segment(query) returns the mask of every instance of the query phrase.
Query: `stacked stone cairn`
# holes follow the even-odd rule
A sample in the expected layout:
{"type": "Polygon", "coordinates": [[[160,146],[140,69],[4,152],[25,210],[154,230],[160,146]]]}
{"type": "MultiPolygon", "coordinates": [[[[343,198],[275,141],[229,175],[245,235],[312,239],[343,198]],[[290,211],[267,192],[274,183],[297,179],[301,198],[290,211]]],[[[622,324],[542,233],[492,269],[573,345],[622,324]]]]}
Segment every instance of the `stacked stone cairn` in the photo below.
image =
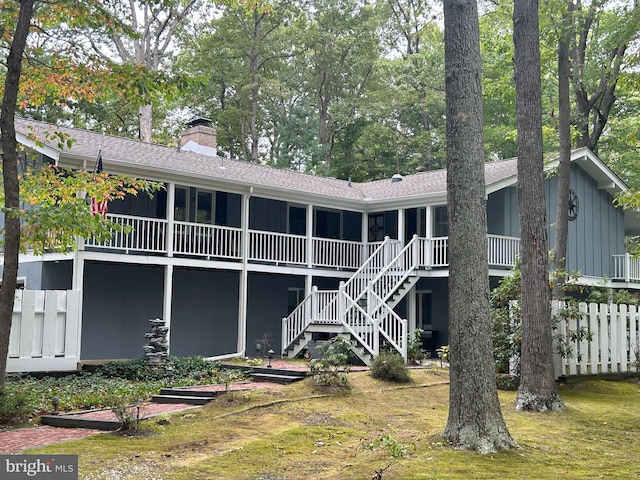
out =
{"type": "Polygon", "coordinates": [[[167,335],[169,327],[165,326],[164,320],[158,318],[154,319],[149,319],[150,327],[150,331],[144,335],[148,342],[143,348],[145,357],[149,365],[154,366],[160,366],[166,363],[168,356],[168,346],[167,335]]]}

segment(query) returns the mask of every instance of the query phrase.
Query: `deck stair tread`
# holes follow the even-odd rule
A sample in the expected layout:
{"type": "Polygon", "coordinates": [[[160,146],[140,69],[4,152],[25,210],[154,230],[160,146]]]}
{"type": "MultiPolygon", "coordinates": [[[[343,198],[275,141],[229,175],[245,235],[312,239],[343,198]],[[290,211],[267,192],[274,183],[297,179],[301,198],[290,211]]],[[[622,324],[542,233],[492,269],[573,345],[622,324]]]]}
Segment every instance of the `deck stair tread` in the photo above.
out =
{"type": "Polygon", "coordinates": [[[161,394],[159,395],[154,395],[151,397],[151,401],[157,403],[181,403],[193,405],[203,405],[211,401],[216,395],[208,396],[199,396],[177,395],[167,395],[161,394]]]}

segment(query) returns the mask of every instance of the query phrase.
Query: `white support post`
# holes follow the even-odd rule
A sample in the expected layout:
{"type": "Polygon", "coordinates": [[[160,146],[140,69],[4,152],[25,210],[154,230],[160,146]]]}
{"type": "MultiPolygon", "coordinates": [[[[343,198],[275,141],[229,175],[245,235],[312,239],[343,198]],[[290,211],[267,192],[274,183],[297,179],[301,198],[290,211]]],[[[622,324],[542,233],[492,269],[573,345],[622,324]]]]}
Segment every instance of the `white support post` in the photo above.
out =
{"type": "MultiPolygon", "coordinates": [[[[306,238],[307,242],[306,257],[307,262],[306,263],[308,268],[312,268],[314,261],[314,255],[313,230],[313,206],[309,203],[306,210],[306,238]]],[[[307,289],[306,291],[308,292],[311,290],[307,289]]]]}
{"type": "Polygon", "coordinates": [[[397,220],[398,238],[400,245],[405,246],[405,208],[399,208],[397,212],[398,218],[397,220]]]}
{"type": "Polygon", "coordinates": [[[346,307],[345,286],[345,282],[341,281],[339,284],[338,313],[337,311],[338,316],[338,320],[342,323],[346,323],[346,307]]]}
{"type": "MultiPolygon", "coordinates": [[[[79,318],[76,324],[76,331],[73,337],[75,341],[75,345],[71,346],[69,350],[74,351],[78,360],[81,360],[81,342],[82,338],[83,310],[83,306],[84,292],[83,288],[84,278],[84,252],[76,250],[73,259],[72,289],[79,292],[77,300],[77,307],[79,314],[79,318]]],[[[67,351],[67,347],[65,344],[65,351],[67,351]]]]}
{"type": "Polygon", "coordinates": [[[173,257],[175,240],[174,242],[175,228],[174,229],[175,216],[175,183],[171,182],[167,186],[167,200],[166,204],[167,218],[167,230],[165,233],[165,247],[168,257],[173,257]]]}
{"type": "Polygon", "coordinates": [[[402,333],[401,340],[402,356],[406,364],[407,361],[408,355],[408,324],[407,319],[403,319],[402,322],[402,333]]]}
{"type": "Polygon", "coordinates": [[[433,207],[428,205],[425,210],[425,227],[426,237],[424,257],[426,267],[430,268],[433,262],[433,207]]]}
{"type": "Polygon", "coordinates": [[[288,344],[287,325],[286,317],[282,317],[281,336],[281,356],[284,357],[286,353],[286,349],[288,344]]]}
{"type": "Polygon", "coordinates": [[[253,191],[253,187],[251,187],[248,194],[243,194],[242,210],[241,214],[242,220],[242,268],[240,271],[239,286],[238,309],[238,331],[237,350],[242,356],[246,355],[246,336],[248,289],[248,272],[247,265],[249,253],[249,211],[250,201],[253,191]]]}
{"type": "Polygon", "coordinates": [[[319,314],[319,303],[317,300],[317,294],[318,290],[317,286],[314,286],[312,290],[312,295],[310,301],[311,305],[310,310],[311,310],[311,314],[309,318],[310,322],[318,318],[319,314]]]}
{"type": "Polygon", "coordinates": [[[172,264],[165,265],[164,278],[163,305],[163,319],[167,328],[168,326],[167,336],[168,348],[167,353],[170,353],[171,343],[171,318],[172,310],[171,312],[173,284],[173,276],[174,268],[172,264]]]}
{"type": "Polygon", "coordinates": [[[408,334],[413,335],[414,330],[420,327],[420,322],[417,316],[416,288],[414,284],[409,291],[406,296],[406,313],[408,318],[413,320],[408,327],[408,334]]]}
{"type": "Polygon", "coordinates": [[[364,246],[361,252],[361,257],[359,262],[361,266],[369,257],[368,238],[368,214],[364,212],[362,216],[361,233],[361,240],[362,238],[361,244],[364,246]]]}
{"type": "Polygon", "coordinates": [[[375,357],[379,356],[379,343],[380,345],[379,338],[379,322],[377,319],[373,319],[373,345],[372,345],[375,357]]]}
{"type": "Polygon", "coordinates": [[[625,282],[630,282],[631,274],[630,276],[631,268],[631,257],[629,253],[626,253],[624,259],[624,276],[625,282]]]}

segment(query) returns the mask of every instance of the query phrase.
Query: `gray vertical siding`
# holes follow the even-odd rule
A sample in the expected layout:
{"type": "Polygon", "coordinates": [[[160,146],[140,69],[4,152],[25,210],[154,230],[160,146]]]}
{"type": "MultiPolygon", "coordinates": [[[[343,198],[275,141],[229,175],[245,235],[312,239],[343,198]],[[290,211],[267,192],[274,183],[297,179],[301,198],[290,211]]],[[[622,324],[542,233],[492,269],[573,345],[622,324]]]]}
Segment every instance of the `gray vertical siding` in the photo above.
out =
{"type": "MultiPolygon", "coordinates": [[[[597,182],[576,164],[572,164],[570,186],[577,194],[579,199],[579,214],[576,220],[569,222],[569,232],[567,244],[567,268],[571,271],[578,271],[583,275],[599,277],[611,277],[613,273],[612,255],[623,254],[625,250],[624,231],[624,218],[622,210],[613,206],[613,197],[605,190],[598,188],[597,182]]],[[[517,192],[516,187],[509,187],[489,195],[487,206],[489,233],[519,237],[519,218],[517,192]]],[[[555,222],[557,206],[557,177],[551,177],[545,181],[545,200],[547,208],[547,215],[549,250],[555,246],[555,222]]]]}
{"type": "MultiPolygon", "coordinates": [[[[569,223],[569,232],[567,244],[567,268],[571,271],[578,271],[583,275],[599,277],[611,277],[613,273],[613,266],[612,255],[623,254],[625,250],[624,225],[624,215],[622,209],[613,207],[613,198],[606,190],[598,188],[597,182],[576,164],[572,164],[571,171],[570,188],[574,190],[578,196],[579,202],[579,213],[577,218],[569,223]]],[[[549,248],[553,248],[555,240],[555,220],[557,205],[557,177],[547,179],[545,191],[548,215],[549,248]]]]}
{"type": "Polygon", "coordinates": [[[85,263],[84,278],[83,319],[81,347],[81,356],[82,360],[142,358],[143,354],[143,347],[146,343],[144,335],[149,329],[149,318],[162,318],[164,271],[162,267],[121,264],[110,264],[90,261],[85,263]]]}
{"type": "Polygon", "coordinates": [[[173,284],[171,334],[171,355],[180,356],[212,356],[237,353],[239,286],[239,273],[237,272],[174,268],[173,284]]]}
{"type": "Polygon", "coordinates": [[[266,335],[271,337],[271,347],[278,356],[281,351],[282,318],[287,317],[288,297],[288,287],[304,288],[304,277],[287,275],[252,273],[248,278],[247,332],[247,356],[253,356],[257,355],[255,348],[256,341],[266,335]]]}

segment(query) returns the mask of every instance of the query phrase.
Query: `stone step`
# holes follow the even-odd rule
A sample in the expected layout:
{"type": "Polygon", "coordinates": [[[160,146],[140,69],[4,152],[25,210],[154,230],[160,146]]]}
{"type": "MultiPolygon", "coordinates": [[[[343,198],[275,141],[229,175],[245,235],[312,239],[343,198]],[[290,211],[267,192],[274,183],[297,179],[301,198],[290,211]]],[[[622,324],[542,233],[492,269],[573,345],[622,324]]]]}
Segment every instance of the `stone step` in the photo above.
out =
{"type": "Polygon", "coordinates": [[[66,428],[80,428],[101,430],[108,431],[115,431],[122,427],[122,422],[114,420],[88,419],[72,415],[43,415],[40,420],[42,424],[52,426],[66,428]]]}
{"type": "Polygon", "coordinates": [[[160,390],[160,395],[184,396],[193,397],[198,397],[213,398],[218,395],[225,392],[223,390],[215,390],[191,389],[188,387],[179,387],[174,388],[170,387],[165,387],[160,390]]]}
{"type": "Polygon", "coordinates": [[[222,364],[220,368],[227,369],[232,369],[241,370],[247,373],[247,375],[252,376],[259,374],[277,375],[304,378],[308,375],[308,369],[300,370],[287,369],[263,367],[256,367],[239,365],[229,364],[222,364]]]}
{"type": "Polygon", "coordinates": [[[153,395],[150,400],[155,403],[182,403],[192,405],[204,405],[213,400],[214,396],[207,397],[199,396],[177,395],[164,395],[161,394],[157,395],[153,395]]]}
{"type": "Polygon", "coordinates": [[[292,375],[277,373],[253,373],[252,376],[253,380],[257,382],[270,382],[280,384],[289,384],[298,381],[302,380],[306,377],[306,373],[304,376],[296,375],[292,375]]]}

